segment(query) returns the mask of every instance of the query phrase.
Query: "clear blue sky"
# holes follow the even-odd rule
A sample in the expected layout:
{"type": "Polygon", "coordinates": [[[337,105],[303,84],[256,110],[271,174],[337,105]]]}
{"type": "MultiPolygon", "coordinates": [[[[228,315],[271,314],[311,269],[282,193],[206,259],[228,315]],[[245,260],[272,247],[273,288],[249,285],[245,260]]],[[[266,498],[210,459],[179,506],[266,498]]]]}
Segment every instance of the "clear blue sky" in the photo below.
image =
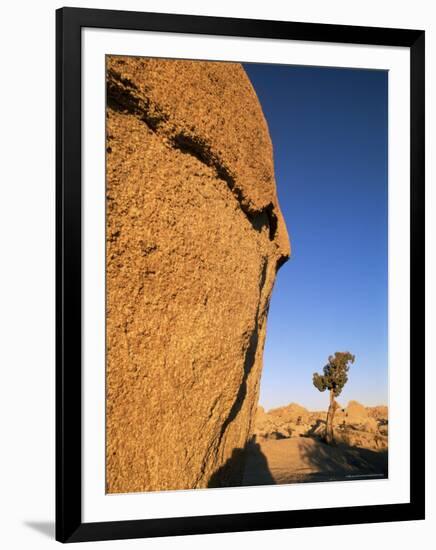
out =
{"type": "Polygon", "coordinates": [[[261,386],[260,404],[267,409],[294,401],[311,409],[326,409],[328,396],[312,387],[312,374],[322,369],[329,355],[337,351],[349,351],[357,356],[350,370],[349,381],[339,398],[341,405],[353,398],[367,405],[388,404],[387,322],[387,72],[381,71],[254,64],[243,64],[257,93],[267,120],[273,144],[276,178],[279,200],[291,239],[292,257],[279,271],[270,305],[261,386]]]}

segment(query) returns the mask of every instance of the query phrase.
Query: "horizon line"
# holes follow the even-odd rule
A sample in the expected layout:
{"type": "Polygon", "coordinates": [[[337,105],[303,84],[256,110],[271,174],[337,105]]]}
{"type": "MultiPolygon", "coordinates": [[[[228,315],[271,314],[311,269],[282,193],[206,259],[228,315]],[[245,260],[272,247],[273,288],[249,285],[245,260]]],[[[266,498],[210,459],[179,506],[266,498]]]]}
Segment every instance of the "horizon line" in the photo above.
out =
{"type": "MultiPolygon", "coordinates": [[[[326,409],[318,408],[311,408],[304,405],[298,402],[294,401],[287,402],[288,403],[267,408],[259,402],[257,406],[261,406],[266,412],[276,409],[286,407],[293,404],[300,406],[306,409],[310,412],[323,411],[328,409],[328,406],[326,409]]],[[[349,399],[346,405],[340,408],[345,410],[349,403],[353,401],[358,403],[366,408],[370,408],[385,407],[389,408],[388,404],[383,404],[383,403],[375,405],[366,405],[360,401],[356,399],[349,399]]]]}

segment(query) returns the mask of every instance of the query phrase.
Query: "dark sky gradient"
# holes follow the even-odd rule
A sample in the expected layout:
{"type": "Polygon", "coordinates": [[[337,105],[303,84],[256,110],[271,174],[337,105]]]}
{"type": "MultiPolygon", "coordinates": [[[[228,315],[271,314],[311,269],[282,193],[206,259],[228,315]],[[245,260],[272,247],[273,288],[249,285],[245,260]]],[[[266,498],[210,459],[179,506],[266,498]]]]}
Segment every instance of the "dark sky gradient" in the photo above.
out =
{"type": "Polygon", "coordinates": [[[312,387],[312,373],[323,368],[328,356],[336,351],[350,351],[356,355],[356,363],[351,367],[349,381],[339,399],[340,404],[355,399],[367,405],[388,404],[387,331],[387,71],[252,64],[243,64],[257,93],[268,123],[274,149],[275,170],[279,200],[291,239],[292,257],[279,271],[271,302],[265,349],[260,404],[267,408],[297,402],[310,408],[326,408],[328,397],[312,387]]]}

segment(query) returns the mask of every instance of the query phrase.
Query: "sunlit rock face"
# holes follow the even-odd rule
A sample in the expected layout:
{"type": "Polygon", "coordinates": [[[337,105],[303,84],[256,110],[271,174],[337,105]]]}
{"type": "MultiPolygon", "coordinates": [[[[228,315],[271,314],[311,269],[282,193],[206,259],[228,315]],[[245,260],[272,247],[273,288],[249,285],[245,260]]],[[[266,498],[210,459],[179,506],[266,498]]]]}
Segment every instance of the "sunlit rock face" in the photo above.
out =
{"type": "Polygon", "coordinates": [[[106,245],[107,339],[107,491],[112,493],[238,485],[242,478],[243,449],[252,430],[258,398],[268,306],[277,270],[290,254],[288,235],[277,201],[270,136],[257,96],[241,64],[231,63],[196,62],[108,56],[107,63],[107,237],[106,245]]]}

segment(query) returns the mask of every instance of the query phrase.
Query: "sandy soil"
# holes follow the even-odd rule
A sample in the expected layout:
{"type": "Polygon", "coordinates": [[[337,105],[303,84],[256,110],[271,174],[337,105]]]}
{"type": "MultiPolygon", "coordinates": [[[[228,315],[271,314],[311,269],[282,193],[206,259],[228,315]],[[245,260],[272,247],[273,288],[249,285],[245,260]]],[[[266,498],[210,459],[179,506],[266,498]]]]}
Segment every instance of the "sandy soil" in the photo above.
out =
{"type": "Polygon", "coordinates": [[[308,437],[296,437],[296,438],[273,440],[263,440],[249,445],[243,484],[247,486],[270,484],[281,484],[301,482],[310,482],[386,478],[388,470],[387,451],[374,451],[341,445],[335,446],[330,446],[317,439],[308,437]]]}

